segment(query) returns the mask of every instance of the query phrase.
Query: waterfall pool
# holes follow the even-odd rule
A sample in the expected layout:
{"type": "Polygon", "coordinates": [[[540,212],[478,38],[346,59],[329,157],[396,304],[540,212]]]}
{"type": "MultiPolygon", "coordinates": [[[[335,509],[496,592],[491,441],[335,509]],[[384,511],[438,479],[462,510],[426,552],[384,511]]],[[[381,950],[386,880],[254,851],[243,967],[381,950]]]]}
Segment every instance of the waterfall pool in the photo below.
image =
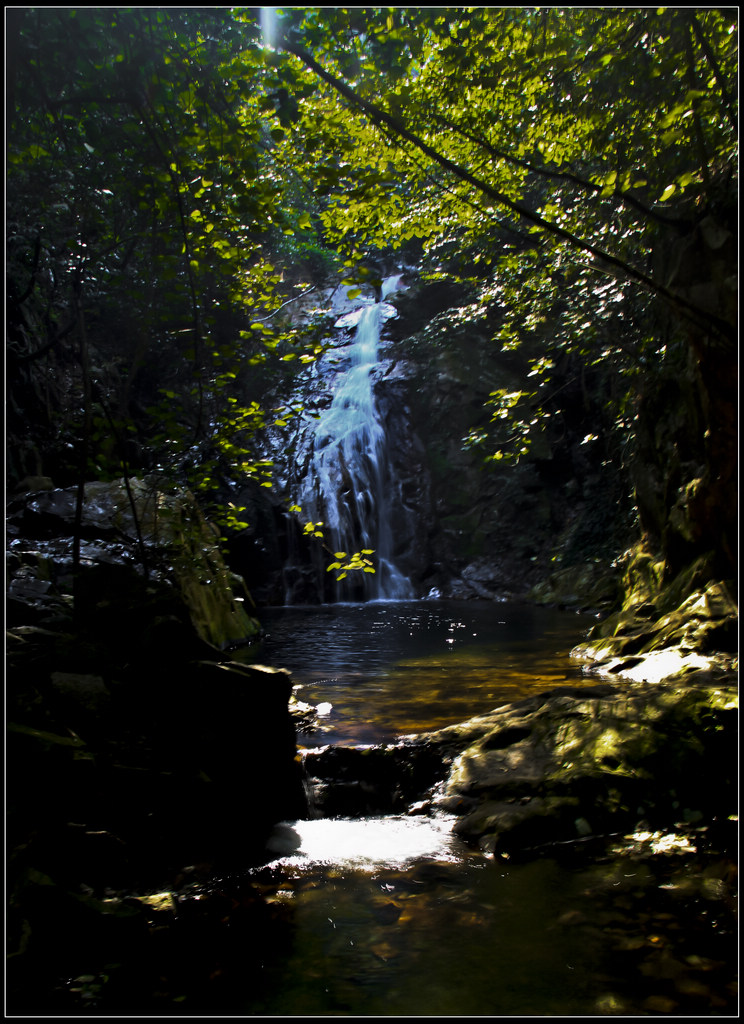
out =
{"type": "Polygon", "coordinates": [[[437,600],[294,606],[262,610],[261,621],[266,634],[261,644],[242,657],[290,669],[299,699],[323,710],[316,732],[299,738],[302,745],[388,742],[398,735],[431,730],[454,724],[497,706],[563,685],[596,685],[596,680],[582,674],[581,666],[569,656],[571,648],[581,640],[593,620],[588,616],[523,604],[437,600]]]}
{"type": "MultiPolygon", "coordinates": [[[[325,819],[281,823],[270,840],[271,861],[246,876],[271,912],[271,921],[248,992],[239,995],[233,979],[231,1013],[273,1016],[422,1016],[729,1015],[736,1012],[735,866],[700,837],[699,849],[688,835],[637,833],[556,846],[530,857],[489,859],[451,834],[451,819],[396,815],[381,818],[325,819]]],[[[505,604],[435,601],[283,608],[262,614],[266,637],[251,659],[290,668],[302,700],[324,706],[318,730],[301,740],[308,745],[374,743],[456,722],[505,702],[559,686],[589,683],[569,654],[592,620],[554,610],[505,604]]]]}

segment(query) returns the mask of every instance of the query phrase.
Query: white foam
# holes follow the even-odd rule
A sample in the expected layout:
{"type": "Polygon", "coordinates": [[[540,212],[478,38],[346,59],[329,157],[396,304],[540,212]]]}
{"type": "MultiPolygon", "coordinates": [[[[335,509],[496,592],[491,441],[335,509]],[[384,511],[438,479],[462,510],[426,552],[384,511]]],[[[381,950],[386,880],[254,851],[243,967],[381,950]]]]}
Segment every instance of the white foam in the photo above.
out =
{"type": "Polygon", "coordinates": [[[267,844],[269,850],[278,855],[276,860],[286,864],[309,866],[321,864],[366,868],[403,866],[417,860],[457,861],[458,857],[456,850],[457,839],[450,832],[455,819],[447,817],[433,818],[410,816],[390,816],[375,818],[347,819],[315,819],[281,823],[276,826],[267,844]]]}

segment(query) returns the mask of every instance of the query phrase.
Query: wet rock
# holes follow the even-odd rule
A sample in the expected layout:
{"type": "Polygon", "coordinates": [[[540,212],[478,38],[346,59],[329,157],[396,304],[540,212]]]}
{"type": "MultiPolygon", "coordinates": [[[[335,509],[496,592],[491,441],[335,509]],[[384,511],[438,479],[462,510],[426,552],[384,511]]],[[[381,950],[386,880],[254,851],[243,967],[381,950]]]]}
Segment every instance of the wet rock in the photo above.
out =
{"type": "Polygon", "coordinates": [[[93,675],[65,672],[52,672],[51,677],[51,685],[60,695],[87,711],[97,712],[109,704],[111,695],[102,677],[93,675]]]}
{"type": "Polygon", "coordinates": [[[529,599],[541,604],[552,604],[581,611],[607,610],[615,604],[619,596],[619,582],[617,570],[600,563],[590,562],[582,565],[570,567],[556,571],[545,580],[535,585],[528,594],[529,599]]]}
{"type": "Polygon", "coordinates": [[[54,483],[50,477],[38,475],[40,476],[27,476],[22,479],[13,490],[14,495],[20,495],[31,492],[46,491],[54,490],[54,483]]]}
{"type": "Polygon", "coordinates": [[[414,741],[374,746],[341,747],[331,746],[307,751],[305,755],[305,769],[316,815],[330,817],[336,816],[359,817],[366,815],[404,812],[444,777],[446,766],[440,751],[429,745],[414,741]]]}
{"type": "Polygon", "coordinates": [[[573,838],[580,834],[575,823],[578,797],[553,797],[547,798],[536,796],[524,802],[486,801],[469,814],[459,819],[454,828],[456,833],[467,839],[479,838],[479,846],[484,852],[493,853],[500,847],[501,836],[508,835],[508,846],[536,846],[573,838]]]}
{"type": "Polygon", "coordinates": [[[644,816],[665,821],[681,813],[670,805],[706,805],[707,817],[729,814],[734,792],[736,692],[731,680],[719,682],[709,679],[682,684],[630,684],[622,691],[595,697],[554,693],[521,702],[422,738],[449,751],[459,748],[436,803],[460,816],[456,831],[474,841],[486,841],[490,848],[531,845],[609,831],[644,816]],[[710,769],[715,757],[716,796],[703,796],[702,774],[710,769]]]}
{"type": "Polygon", "coordinates": [[[459,579],[454,581],[451,586],[453,596],[459,598],[477,598],[487,600],[504,600],[504,591],[509,594],[508,585],[496,562],[480,559],[466,566],[461,572],[459,579]]]}

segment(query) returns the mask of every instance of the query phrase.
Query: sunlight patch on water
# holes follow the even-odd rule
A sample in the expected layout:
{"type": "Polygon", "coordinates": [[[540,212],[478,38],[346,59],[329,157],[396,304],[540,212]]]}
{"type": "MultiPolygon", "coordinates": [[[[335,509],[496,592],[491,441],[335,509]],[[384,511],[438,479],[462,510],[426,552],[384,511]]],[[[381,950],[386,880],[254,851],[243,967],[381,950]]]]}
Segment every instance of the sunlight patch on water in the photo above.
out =
{"type": "Polygon", "coordinates": [[[398,868],[415,861],[426,859],[453,863],[461,860],[460,841],[450,832],[455,819],[451,817],[431,818],[404,816],[390,816],[375,818],[353,819],[315,819],[281,823],[276,826],[267,844],[269,850],[277,855],[274,864],[280,862],[285,866],[313,867],[321,864],[352,867],[365,871],[381,867],[398,868]]]}

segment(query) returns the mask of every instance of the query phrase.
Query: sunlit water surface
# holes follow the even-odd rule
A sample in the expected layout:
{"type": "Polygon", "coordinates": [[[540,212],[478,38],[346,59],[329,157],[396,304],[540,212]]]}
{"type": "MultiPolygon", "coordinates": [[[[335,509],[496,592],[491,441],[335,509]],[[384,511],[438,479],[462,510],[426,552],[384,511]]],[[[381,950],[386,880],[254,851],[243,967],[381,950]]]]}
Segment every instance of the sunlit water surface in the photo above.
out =
{"type": "MultiPolygon", "coordinates": [[[[732,866],[726,859],[700,851],[683,836],[643,834],[546,850],[524,862],[487,858],[451,834],[453,819],[395,815],[381,818],[315,820],[281,823],[270,838],[269,864],[249,874],[273,915],[278,939],[262,948],[260,974],[233,1013],[275,1016],[536,1016],[685,1014],[728,1015],[736,1008],[736,940],[732,866]]],[[[290,668],[302,701],[327,705],[319,730],[303,740],[306,744],[378,742],[460,721],[497,705],[559,686],[589,684],[568,654],[589,626],[589,620],[551,610],[479,603],[413,603],[278,609],[262,615],[267,637],[251,659],[290,668]]]]}
{"type": "Polygon", "coordinates": [[[370,743],[388,741],[398,735],[436,729],[488,711],[496,706],[563,685],[594,685],[596,681],[582,675],[581,667],[569,654],[595,620],[554,609],[490,602],[424,601],[290,607],[263,610],[260,618],[266,634],[261,644],[250,652],[251,660],[289,668],[300,700],[323,707],[318,729],[311,737],[300,737],[303,746],[331,743],[370,743]]]}

